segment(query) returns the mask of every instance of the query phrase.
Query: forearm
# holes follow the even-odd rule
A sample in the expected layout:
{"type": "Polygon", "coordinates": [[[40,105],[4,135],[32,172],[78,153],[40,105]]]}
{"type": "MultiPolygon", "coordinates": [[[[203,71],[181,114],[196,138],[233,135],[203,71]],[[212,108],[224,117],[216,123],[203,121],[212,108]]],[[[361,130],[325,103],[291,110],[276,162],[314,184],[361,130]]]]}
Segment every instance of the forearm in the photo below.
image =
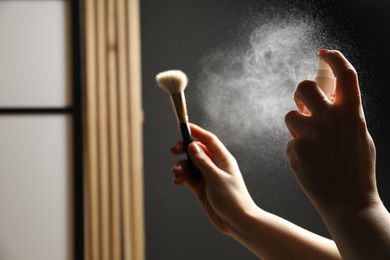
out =
{"type": "Polygon", "coordinates": [[[338,249],[333,241],[313,233],[277,216],[259,209],[245,214],[240,221],[236,221],[233,228],[234,232],[231,236],[262,259],[319,259],[341,259],[338,249]]]}
{"type": "Polygon", "coordinates": [[[367,207],[357,211],[345,209],[338,213],[333,212],[331,213],[323,214],[324,220],[344,259],[390,259],[390,215],[380,200],[367,207]]]}

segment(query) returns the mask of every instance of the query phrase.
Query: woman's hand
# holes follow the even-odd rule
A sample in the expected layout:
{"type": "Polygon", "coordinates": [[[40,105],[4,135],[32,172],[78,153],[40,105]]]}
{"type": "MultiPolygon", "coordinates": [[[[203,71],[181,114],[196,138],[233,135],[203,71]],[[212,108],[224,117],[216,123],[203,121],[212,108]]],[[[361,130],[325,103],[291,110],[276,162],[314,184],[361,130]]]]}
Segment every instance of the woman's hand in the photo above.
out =
{"type": "Polygon", "coordinates": [[[287,144],[287,153],[292,170],[301,186],[313,203],[321,211],[340,210],[350,208],[363,208],[378,198],[375,179],[375,146],[367,128],[362,107],[357,74],[354,68],[340,52],[324,50],[319,52],[319,57],[329,64],[336,77],[336,90],[334,103],[330,102],[314,81],[304,81],[300,83],[295,93],[295,101],[300,111],[290,111],[285,118],[286,124],[294,138],[287,144]],[[302,113],[305,105],[311,112],[310,117],[302,113]]]}
{"type": "MultiPolygon", "coordinates": [[[[174,183],[178,185],[185,183],[192,189],[210,220],[220,231],[238,241],[262,259],[341,259],[333,241],[317,235],[299,227],[288,221],[267,212],[258,207],[252,199],[247,189],[236,161],[219,139],[213,134],[191,123],[191,129],[193,137],[196,141],[190,144],[189,153],[194,163],[202,173],[203,177],[200,182],[193,182],[190,177],[187,160],[178,161],[173,167],[174,183]]],[[[171,150],[174,155],[184,154],[183,142],[178,142],[171,150]]]]}
{"type": "MultiPolygon", "coordinates": [[[[252,199],[245,184],[239,168],[235,159],[227,149],[215,135],[194,124],[190,124],[192,135],[195,141],[191,143],[188,149],[194,163],[202,173],[203,177],[200,182],[192,182],[189,173],[187,160],[178,161],[173,167],[174,183],[178,185],[187,184],[195,194],[205,212],[213,224],[222,232],[228,235],[232,235],[235,228],[235,223],[239,222],[241,217],[251,211],[258,210],[258,208],[252,199]]],[[[181,141],[171,148],[171,152],[176,155],[185,154],[183,143],[181,141]]]]}
{"type": "Polygon", "coordinates": [[[340,52],[323,50],[319,54],[320,58],[329,64],[336,77],[336,86],[335,101],[331,103],[314,81],[304,81],[299,84],[295,94],[295,100],[301,112],[291,111],[285,116],[286,123],[294,138],[288,143],[287,153],[291,167],[299,183],[323,218],[341,254],[344,259],[390,259],[390,216],[383,204],[377,191],[375,173],[376,153],[374,143],[367,128],[362,107],[357,73],[353,67],[340,52]],[[307,116],[302,113],[304,105],[311,111],[311,116],[307,116]]]}

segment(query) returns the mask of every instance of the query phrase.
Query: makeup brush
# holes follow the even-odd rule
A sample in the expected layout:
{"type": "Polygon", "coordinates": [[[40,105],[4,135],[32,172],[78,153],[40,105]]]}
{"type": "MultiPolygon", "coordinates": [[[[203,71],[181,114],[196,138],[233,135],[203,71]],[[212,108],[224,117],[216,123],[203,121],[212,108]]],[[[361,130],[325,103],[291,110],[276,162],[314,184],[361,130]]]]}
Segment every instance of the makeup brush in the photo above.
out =
{"type": "Polygon", "coordinates": [[[196,182],[201,179],[201,172],[196,167],[193,163],[191,158],[188,152],[188,148],[189,144],[193,141],[191,131],[189,126],[189,122],[186,103],[184,92],[185,88],[187,87],[188,81],[186,74],[179,70],[169,70],[157,74],[156,77],[157,84],[170,95],[171,102],[180,128],[185,150],[187,156],[192,180],[196,182]]]}

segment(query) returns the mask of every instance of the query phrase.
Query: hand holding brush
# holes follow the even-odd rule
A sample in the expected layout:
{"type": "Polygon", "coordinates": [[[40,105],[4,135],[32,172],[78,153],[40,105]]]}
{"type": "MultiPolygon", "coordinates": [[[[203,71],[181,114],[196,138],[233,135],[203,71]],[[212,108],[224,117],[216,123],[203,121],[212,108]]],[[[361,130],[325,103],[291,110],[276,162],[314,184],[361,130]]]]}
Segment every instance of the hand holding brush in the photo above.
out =
{"type": "Polygon", "coordinates": [[[197,169],[188,153],[188,148],[189,144],[193,141],[189,124],[186,102],[184,93],[184,89],[187,87],[188,81],[186,74],[179,70],[171,70],[163,72],[156,75],[156,79],[158,86],[167,92],[170,96],[171,101],[177,120],[179,124],[184,145],[185,151],[187,155],[188,160],[189,168],[191,172],[191,177],[194,182],[198,182],[201,178],[201,172],[197,169]]]}

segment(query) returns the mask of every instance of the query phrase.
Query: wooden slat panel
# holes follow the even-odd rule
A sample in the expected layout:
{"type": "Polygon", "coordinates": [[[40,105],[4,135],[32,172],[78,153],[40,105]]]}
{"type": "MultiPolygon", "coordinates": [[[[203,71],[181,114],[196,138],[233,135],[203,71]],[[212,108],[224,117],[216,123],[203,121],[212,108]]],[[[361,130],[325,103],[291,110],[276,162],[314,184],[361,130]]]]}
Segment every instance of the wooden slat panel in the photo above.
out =
{"type": "Polygon", "coordinates": [[[86,65],[87,83],[86,94],[87,143],[86,186],[86,247],[86,260],[144,260],[144,252],[143,187],[142,170],[142,127],[140,55],[139,6],[138,0],[85,0],[86,34],[86,65]]]}

